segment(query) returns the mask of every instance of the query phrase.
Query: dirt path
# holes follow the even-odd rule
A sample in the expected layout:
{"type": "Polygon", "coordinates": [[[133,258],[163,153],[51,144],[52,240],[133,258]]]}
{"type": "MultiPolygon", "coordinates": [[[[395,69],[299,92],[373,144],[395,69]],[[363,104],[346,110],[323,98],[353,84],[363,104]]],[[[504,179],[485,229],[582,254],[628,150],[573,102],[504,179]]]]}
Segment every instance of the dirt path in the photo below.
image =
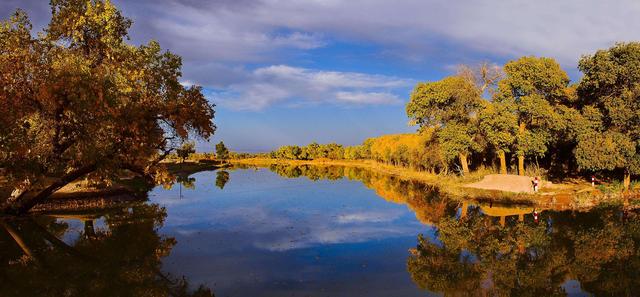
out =
{"type": "MultiPolygon", "coordinates": [[[[519,193],[533,193],[532,182],[533,178],[528,176],[524,176],[500,174],[491,174],[485,176],[481,181],[463,186],[463,187],[490,190],[495,190],[519,193]]],[[[544,188],[549,182],[541,182],[541,188],[544,188]]]]}

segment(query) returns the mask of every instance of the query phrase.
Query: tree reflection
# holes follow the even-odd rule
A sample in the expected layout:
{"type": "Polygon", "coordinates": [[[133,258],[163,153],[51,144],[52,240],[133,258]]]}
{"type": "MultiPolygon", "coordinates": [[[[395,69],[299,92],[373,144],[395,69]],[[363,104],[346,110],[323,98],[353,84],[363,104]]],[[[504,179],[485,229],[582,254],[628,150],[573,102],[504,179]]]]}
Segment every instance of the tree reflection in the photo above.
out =
{"type": "Polygon", "coordinates": [[[180,185],[185,187],[187,189],[195,189],[195,181],[196,181],[195,177],[193,177],[186,175],[178,175],[176,179],[176,180],[180,185]]]}
{"type": "Polygon", "coordinates": [[[229,180],[230,176],[228,172],[223,170],[220,170],[216,172],[216,181],[215,183],[218,188],[223,189],[224,189],[224,187],[229,180]]]}
{"type": "Polygon", "coordinates": [[[616,206],[603,207],[586,212],[554,211],[544,211],[537,222],[532,218],[533,207],[475,206],[464,202],[458,216],[459,204],[446,198],[437,189],[421,183],[409,181],[359,168],[332,166],[309,166],[273,165],[269,169],[283,176],[292,178],[306,177],[312,180],[347,178],[360,181],[387,201],[407,205],[421,222],[433,226],[437,230],[435,239],[418,236],[418,244],[407,261],[407,269],[413,280],[420,288],[450,296],[567,296],[563,285],[569,280],[578,280],[582,290],[598,296],[635,296],[640,289],[640,215],[616,206]]]}
{"type": "Polygon", "coordinates": [[[374,190],[377,195],[390,202],[407,205],[416,215],[416,216],[423,224],[430,224],[437,221],[446,216],[454,216],[459,204],[448,199],[439,192],[437,188],[415,181],[404,180],[397,177],[386,174],[377,173],[370,170],[355,167],[333,166],[298,165],[275,164],[270,166],[270,170],[282,176],[290,178],[306,177],[314,181],[322,179],[333,180],[337,180],[343,178],[360,181],[367,187],[374,190]]]}
{"type": "Polygon", "coordinates": [[[522,222],[511,221],[503,227],[495,223],[493,218],[483,215],[476,206],[461,220],[454,217],[445,218],[436,223],[438,240],[429,240],[419,235],[417,246],[408,260],[408,270],[415,283],[422,288],[452,296],[464,295],[471,290],[485,295],[500,296],[565,296],[566,292],[562,286],[570,278],[580,282],[582,289],[598,296],[631,296],[640,290],[639,276],[640,260],[638,249],[640,245],[640,218],[633,213],[622,219],[622,210],[615,207],[595,210],[588,213],[556,212],[545,212],[539,224],[534,223],[531,218],[522,222]]]}
{"type": "Polygon", "coordinates": [[[161,260],[168,255],[176,243],[175,239],[158,235],[157,231],[162,225],[166,216],[166,211],[154,204],[139,204],[112,212],[103,216],[106,227],[96,228],[95,219],[99,216],[74,214],[56,217],[84,220],[83,228],[78,237],[70,244],[60,239],[67,235],[72,235],[66,222],[59,220],[54,216],[1,220],[0,235],[0,259],[2,267],[0,271],[0,296],[213,296],[212,292],[203,286],[192,291],[186,279],[173,277],[161,272],[161,260]]]}

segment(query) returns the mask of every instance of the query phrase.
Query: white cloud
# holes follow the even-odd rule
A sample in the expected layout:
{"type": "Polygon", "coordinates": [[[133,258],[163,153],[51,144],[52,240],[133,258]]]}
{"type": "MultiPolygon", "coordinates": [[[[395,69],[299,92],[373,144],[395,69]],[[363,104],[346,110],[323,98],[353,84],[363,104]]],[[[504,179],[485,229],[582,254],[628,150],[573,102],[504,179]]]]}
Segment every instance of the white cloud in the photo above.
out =
{"type": "MultiPolygon", "coordinates": [[[[237,108],[257,110],[278,102],[291,102],[292,98],[303,98],[294,104],[326,101],[365,104],[393,102],[397,100],[384,84],[396,84],[396,80],[373,75],[276,66],[261,68],[252,72],[249,65],[292,64],[315,56],[303,56],[310,50],[341,42],[376,46],[379,58],[394,64],[397,57],[409,61],[415,67],[426,65],[446,70],[446,65],[494,58],[509,59],[524,55],[536,55],[556,58],[569,71],[574,70],[580,56],[611,45],[617,41],[640,40],[640,2],[635,0],[600,1],[594,0],[485,1],[469,0],[452,1],[432,0],[354,0],[350,1],[240,0],[199,1],[195,0],[139,0],[135,1],[113,0],[126,15],[134,19],[134,26],[130,31],[133,41],[140,43],[157,38],[161,45],[184,57],[184,80],[224,90],[225,100],[237,96],[230,104],[237,108]]],[[[47,3],[39,0],[9,0],[0,3],[0,13],[6,17],[16,7],[26,7],[39,28],[48,17],[47,3]]]]}
{"type": "Polygon", "coordinates": [[[286,103],[290,105],[327,103],[346,105],[397,104],[403,101],[392,92],[401,89],[405,90],[414,83],[409,80],[393,77],[351,72],[328,71],[294,67],[283,65],[276,65],[256,69],[247,75],[241,82],[232,84],[213,95],[213,101],[222,105],[240,110],[260,110],[272,105],[286,103]]]}
{"type": "Polygon", "coordinates": [[[399,103],[403,101],[397,95],[389,93],[377,92],[371,92],[367,93],[363,92],[337,92],[336,95],[336,99],[340,101],[351,103],[360,104],[388,104],[399,103]]]}
{"type": "Polygon", "coordinates": [[[305,1],[257,0],[201,2],[188,0],[165,0],[160,2],[119,1],[125,12],[135,18],[145,38],[158,38],[192,59],[214,60],[219,62],[269,60],[277,49],[284,47],[308,49],[324,46],[331,39],[374,42],[382,46],[383,50],[395,49],[405,53],[411,59],[428,56],[446,41],[448,45],[478,51],[482,53],[513,56],[532,54],[555,57],[565,64],[574,65],[579,56],[610,45],[615,41],[640,40],[640,31],[636,30],[640,23],[640,2],[634,0],[600,1],[593,0],[485,1],[397,0],[305,1]],[[291,32],[285,35],[277,32],[291,32]]]}
{"type": "MultiPolygon", "coordinates": [[[[187,63],[274,62],[274,57],[281,48],[310,49],[321,47],[334,40],[364,41],[377,43],[382,47],[381,51],[398,50],[406,54],[408,58],[431,56],[433,50],[444,45],[476,50],[482,53],[514,56],[532,54],[555,57],[565,64],[574,65],[580,55],[610,46],[614,41],[640,40],[640,17],[640,2],[633,0],[601,1],[597,0],[546,0],[482,1],[400,0],[396,1],[376,0],[328,1],[236,0],[202,1],[186,0],[144,0],[134,1],[114,0],[124,13],[135,20],[131,33],[135,40],[145,42],[150,39],[159,39],[162,44],[184,56],[187,63]]],[[[26,8],[39,25],[48,18],[47,2],[37,0],[8,0],[0,4],[0,13],[6,16],[17,7],[26,8]]]]}
{"type": "Polygon", "coordinates": [[[368,222],[372,223],[389,222],[395,220],[402,214],[398,212],[388,212],[360,212],[354,213],[342,214],[338,216],[336,221],[341,224],[358,223],[364,223],[368,222]]]}

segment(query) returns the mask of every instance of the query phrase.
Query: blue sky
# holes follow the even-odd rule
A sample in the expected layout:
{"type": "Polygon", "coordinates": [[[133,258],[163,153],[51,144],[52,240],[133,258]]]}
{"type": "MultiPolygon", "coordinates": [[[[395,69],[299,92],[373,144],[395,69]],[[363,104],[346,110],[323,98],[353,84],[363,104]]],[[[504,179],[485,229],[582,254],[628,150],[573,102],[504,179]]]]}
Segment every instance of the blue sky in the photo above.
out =
{"type": "MultiPolygon", "coordinates": [[[[349,145],[361,143],[365,138],[383,134],[413,131],[403,111],[415,82],[436,80],[453,73],[458,64],[475,64],[485,61],[499,65],[523,55],[555,57],[575,81],[579,76],[576,66],[579,57],[610,46],[616,42],[640,40],[640,2],[632,0],[608,1],[553,0],[527,1],[359,0],[225,0],[211,1],[189,0],[112,0],[134,22],[130,32],[131,43],[140,44],[155,38],[164,48],[183,56],[183,83],[203,85],[209,99],[216,104],[216,124],[220,127],[211,142],[223,141],[234,151],[266,151],[285,144],[306,144],[312,141],[341,143],[349,145]]],[[[42,28],[49,20],[48,0],[3,0],[0,4],[0,17],[5,18],[18,6],[29,12],[36,28],[42,28]]],[[[198,150],[209,151],[213,144],[198,142],[198,150]]]]}

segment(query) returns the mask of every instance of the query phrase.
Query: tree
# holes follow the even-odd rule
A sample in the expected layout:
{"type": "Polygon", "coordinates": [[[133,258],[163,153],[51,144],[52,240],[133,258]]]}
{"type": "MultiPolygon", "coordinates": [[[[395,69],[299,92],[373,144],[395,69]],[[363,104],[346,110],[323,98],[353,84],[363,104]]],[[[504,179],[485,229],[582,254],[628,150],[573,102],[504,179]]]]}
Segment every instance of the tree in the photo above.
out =
{"type": "Polygon", "coordinates": [[[503,104],[487,102],[484,105],[479,117],[480,129],[487,141],[494,149],[498,156],[500,164],[500,174],[507,174],[506,153],[510,152],[511,146],[515,140],[515,136],[517,132],[517,116],[513,113],[503,104]]]}
{"type": "Polygon", "coordinates": [[[503,105],[500,109],[509,111],[517,116],[517,127],[509,127],[503,131],[517,129],[517,133],[512,146],[518,158],[518,173],[524,176],[524,158],[529,155],[544,156],[547,151],[551,138],[561,121],[555,110],[555,106],[566,102],[569,95],[569,77],[556,61],[550,58],[528,56],[508,63],[504,66],[506,77],[498,83],[498,91],[494,99],[494,103],[503,105]]]}
{"type": "Polygon", "coordinates": [[[475,84],[461,76],[451,76],[439,81],[424,83],[419,83],[412,92],[410,101],[406,108],[407,114],[415,124],[419,125],[421,130],[431,126],[439,129],[438,133],[441,147],[445,148],[445,155],[449,157],[458,157],[464,173],[469,173],[467,159],[470,154],[479,148],[475,140],[477,129],[475,124],[477,112],[481,104],[481,94],[475,84]],[[454,133],[454,128],[461,128],[458,133],[454,133]]]}
{"type": "Polygon", "coordinates": [[[216,151],[216,156],[218,159],[225,160],[229,158],[229,152],[227,148],[221,140],[215,147],[216,151]]]}
{"type": "Polygon", "coordinates": [[[310,159],[315,159],[323,157],[321,151],[320,145],[316,142],[313,142],[306,146],[306,157],[310,159]]]}
{"type": "Polygon", "coordinates": [[[131,24],[110,1],[51,0],[52,18],[46,30],[35,38],[30,35],[31,25],[26,14],[19,10],[8,20],[0,23],[0,100],[0,167],[14,193],[0,205],[2,212],[24,213],[65,185],[81,177],[99,180],[109,180],[124,168],[151,178],[162,176],[163,168],[160,162],[191,134],[207,139],[215,132],[213,105],[206,100],[198,86],[185,87],[180,84],[181,58],[167,51],[162,51],[158,43],[153,41],[145,45],[133,46],[126,43],[125,38],[131,24]]]}
{"type": "Polygon", "coordinates": [[[195,144],[192,142],[185,142],[181,147],[176,150],[176,152],[177,156],[181,158],[181,162],[184,162],[190,155],[191,154],[195,153],[195,144]]]}
{"type": "Polygon", "coordinates": [[[640,43],[632,42],[618,44],[606,50],[600,50],[593,54],[582,58],[579,63],[579,69],[585,74],[578,87],[578,94],[583,106],[582,113],[591,120],[589,126],[578,137],[578,145],[576,149],[576,160],[581,168],[592,170],[620,170],[624,172],[624,187],[628,189],[632,174],[640,174],[640,151],[638,147],[640,143],[640,94],[640,43]]]}

